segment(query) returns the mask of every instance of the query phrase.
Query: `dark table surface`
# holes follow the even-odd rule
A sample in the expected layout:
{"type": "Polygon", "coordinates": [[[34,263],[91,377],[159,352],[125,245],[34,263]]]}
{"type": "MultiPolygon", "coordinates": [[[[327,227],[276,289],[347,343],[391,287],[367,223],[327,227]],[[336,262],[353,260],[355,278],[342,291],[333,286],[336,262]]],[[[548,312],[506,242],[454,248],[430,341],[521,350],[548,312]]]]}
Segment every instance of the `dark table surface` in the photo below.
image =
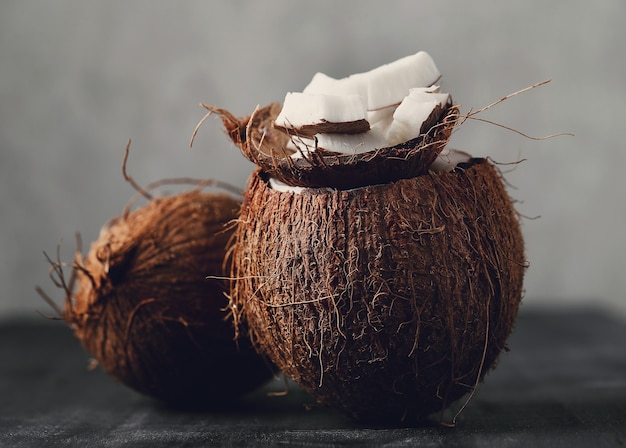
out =
{"type": "Polygon", "coordinates": [[[192,412],[170,409],[119,384],[97,369],[90,372],[87,368],[89,357],[61,322],[50,321],[38,316],[0,321],[0,447],[92,446],[175,447],[210,446],[318,446],[439,447],[443,446],[626,447],[626,321],[590,308],[566,311],[522,309],[509,344],[511,351],[503,355],[497,368],[486,379],[457,421],[456,428],[446,428],[434,422],[424,427],[376,427],[359,424],[331,410],[316,405],[310,397],[291,383],[287,396],[268,396],[268,391],[284,390],[284,382],[278,380],[224,409],[217,411],[192,412]]]}

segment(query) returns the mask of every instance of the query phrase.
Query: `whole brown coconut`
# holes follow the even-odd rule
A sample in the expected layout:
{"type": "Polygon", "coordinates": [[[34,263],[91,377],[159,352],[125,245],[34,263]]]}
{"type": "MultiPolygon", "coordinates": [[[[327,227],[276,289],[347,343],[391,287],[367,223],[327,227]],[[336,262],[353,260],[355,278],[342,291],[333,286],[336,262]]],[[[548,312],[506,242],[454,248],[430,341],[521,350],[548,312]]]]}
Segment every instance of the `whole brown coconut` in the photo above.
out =
{"type": "Polygon", "coordinates": [[[78,249],[74,265],[73,280],[65,286],[67,295],[63,318],[72,328],[84,347],[110,375],[135,390],[178,406],[209,407],[221,405],[260,386],[273,375],[268,361],[258,355],[245,337],[235,341],[231,315],[226,312],[228,301],[225,295],[227,284],[221,279],[229,266],[225,259],[234,228],[229,223],[238,216],[240,202],[226,194],[204,193],[197,190],[153,199],[144,206],[130,213],[126,211],[104,228],[83,260],[78,249]]]}
{"type": "MultiPolygon", "coordinates": [[[[319,402],[341,410],[358,419],[377,422],[421,420],[473,392],[506,345],[521,300],[525,263],[523,241],[517,216],[498,172],[487,159],[473,159],[450,172],[430,173],[427,162],[374,186],[358,180],[359,188],[305,188],[301,193],[273,191],[267,180],[282,170],[282,181],[297,179],[307,161],[299,168],[279,158],[283,137],[270,127],[256,129],[253,117],[236,122],[231,115],[221,111],[228,133],[250,159],[263,166],[254,172],[242,206],[232,266],[232,305],[236,318],[247,320],[252,342],[319,402]],[[264,137],[251,141],[253,135],[264,137]]],[[[410,144],[359,156],[366,163],[398,156],[400,148],[432,162],[447,141],[454,123],[455,108],[449,109],[441,124],[410,144]]],[[[324,164],[337,158],[332,155],[308,170],[323,170],[324,164]]],[[[377,169],[363,168],[368,173],[377,169]]]]}

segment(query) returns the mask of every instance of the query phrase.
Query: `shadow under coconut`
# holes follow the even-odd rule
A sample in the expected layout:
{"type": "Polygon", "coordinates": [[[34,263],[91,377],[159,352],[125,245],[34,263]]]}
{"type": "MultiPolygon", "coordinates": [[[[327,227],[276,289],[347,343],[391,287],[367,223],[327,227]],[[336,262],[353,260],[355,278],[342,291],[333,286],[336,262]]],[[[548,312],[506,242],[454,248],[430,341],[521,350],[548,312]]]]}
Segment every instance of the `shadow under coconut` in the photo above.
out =
{"type": "Polygon", "coordinates": [[[457,438],[464,446],[474,439],[476,447],[486,442],[533,438],[539,441],[560,441],[556,446],[573,446],[590,437],[588,446],[596,446],[606,439],[608,447],[618,438],[626,442],[626,390],[624,386],[624,325],[601,313],[582,310],[556,314],[547,310],[527,309],[520,317],[509,341],[512,350],[503,355],[499,367],[487,375],[484,383],[480,383],[472,398],[457,416],[468,397],[464,397],[452,405],[443,415],[431,414],[429,420],[416,422],[357,422],[340,412],[318,404],[311,396],[290,380],[279,377],[254,392],[227,403],[219,408],[182,412],[159,405],[162,413],[170,418],[229,424],[241,421],[254,421],[259,427],[272,428],[273,441],[311,440],[314,429],[316,441],[372,441],[383,434],[391,440],[405,439],[435,442],[457,438]],[[444,423],[457,422],[453,430],[440,424],[441,419],[444,423]],[[553,362],[558,354],[559,362],[553,362]]]}
{"type": "Polygon", "coordinates": [[[408,420],[402,421],[377,419],[376,421],[356,420],[339,411],[318,403],[315,399],[290,379],[285,379],[281,374],[261,388],[248,394],[228,400],[221,400],[204,403],[168,403],[147,397],[157,413],[176,419],[182,417],[209,421],[213,424],[221,422],[230,424],[234,421],[244,421],[253,420],[258,424],[271,426],[284,429],[304,428],[333,430],[360,429],[382,429],[435,428],[442,427],[439,414],[434,414],[423,420],[412,421],[408,420]]]}
{"type": "MultiPolygon", "coordinates": [[[[578,381],[564,380],[561,388],[529,391],[522,383],[518,388],[510,387],[509,374],[517,369],[512,366],[491,374],[489,381],[480,385],[472,399],[458,416],[455,428],[440,425],[440,414],[433,414],[427,421],[390,423],[380,422],[358,422],[339,412],[316,403],[314,399],[290,380],[278,377],[259,389],[242,397],[202,408],[184,408],[170,406],[150,398],[126,400],[131,418],[145,417],[141,428],[148,433],[175,429],[196,432],[189,436],[206,441],[207,437],[222,441],[246,440],[253,444],[271,440],[272,445],[286,444],[290,445],[329,444],[334,445],[360,443],[370,446],[382,446],[403,443],[407,446],[425,445],[430,446],[510,446],[511,442],[530,442],[528,446],[614,446],[615,440],[626,440],[626,396],[621,388],[615,389],[613,382],[586,388],[578,381]]],[[[462,399],[445,412],[443,422],[451,422],[461,406],[466,402],[462,399]]]]}
{"type": "Polygon", "coordinates": [[[361,427],[362,425],[337,411],[320,405],[307,393],[290,380],[285,380],[281,374],[261,388],[248,394],[228,400],[221,400],[203,405],[196,403],[168,403],[145,396],[144,404],[149,404],[155,414],[160,416],[170,423],[177,421],[202,425],[226,425],[231,426],[240,422],[247,422],[246,432],[253,430],[255,426],[261,428],[273,427],[279,430],[312,429],[340,429],[361,427]]]}

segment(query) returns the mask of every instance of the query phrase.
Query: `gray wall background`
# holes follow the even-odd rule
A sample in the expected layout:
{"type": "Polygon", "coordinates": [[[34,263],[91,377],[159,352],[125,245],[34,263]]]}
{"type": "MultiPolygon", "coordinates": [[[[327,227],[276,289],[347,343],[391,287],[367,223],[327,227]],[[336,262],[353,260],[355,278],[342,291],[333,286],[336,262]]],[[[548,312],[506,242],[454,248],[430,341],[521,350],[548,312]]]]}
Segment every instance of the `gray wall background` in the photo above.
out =
{"type": "Polygon", "coordinates": [[[576,136],[534,141],[489,124],[467,121],[454,136],[450,145],[503,163],[526,159],[507,174],[519,211],[530,218],[522,222],[530,265],[526,279],[525,305],[571,306],[592,303],[626,315],[626,240],[623,235],[626,218],[624,124],[626,106],[625,1],[619,0],[578,1],[574,0],[509,2],[477,0],[471,2],[433,1],[179,1],[3,0],[0,6],[0,270],[0,316],[19,312],[50,311],[33,289],[38,283],[60,301],[62,295],[49,282],[43,251],[53,254],[62,238],[62,258],[71,260],[76,230],[82,233],[86,248],[104,223],[120,212],[134,191],[122,178],[121,161],[127,138],[134,139],[128,169],[139,183],[180,176],[213,177],[243,187],[252,167],[226,139],[218,120],[210,119],[200,132],[193,149],[187,147],[192,131],[204,113],[200,101],[227,108],[236,115],[248,115],[256,105],[282,100],[286,91],[302,89],[317,70],[338,77],[366,70],[423,49],[431,53],[443,74],[443,86],[465,110],[479,108],[506,94],[548,78],[552,83],[511,99],[481,115],[534,136],[570,131],[576,136]]]}

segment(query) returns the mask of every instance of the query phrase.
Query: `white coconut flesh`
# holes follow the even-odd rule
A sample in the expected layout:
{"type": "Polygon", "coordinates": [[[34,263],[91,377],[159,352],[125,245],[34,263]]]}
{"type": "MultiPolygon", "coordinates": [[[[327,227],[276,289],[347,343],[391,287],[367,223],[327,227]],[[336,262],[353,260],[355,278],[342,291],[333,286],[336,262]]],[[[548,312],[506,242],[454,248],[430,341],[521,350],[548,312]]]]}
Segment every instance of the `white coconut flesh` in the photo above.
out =
{"type": "MultiPolygon", "coordinates": [[[[322,73],[316,73],[308,85],[300,92],[287,93],[280,113],[273,124],[276,128],[289,133],[291,137],[287,147],[295,151],[291,158],[307,157],[319,148],[338,153],[357,154],[397,145],[414,139],[429,129],[422,129],[434,112],[452,104],[451,94],[441,92],[440,86],[436,84],[442,77],[430,55],[423,51],[414,54],[376,68],[367,72],[354,74],[344,78],[336,79],[322,73]],[[331,131],[321,127],[328,123],[339,124],[331,131]],[[359,126],[357,133],[349,126],[359,126]],[[364,122],[370,125],[363,127],[364,122]]],[[[460,151],[444,149],[431,167],[432,171],[440,172],[451,171],[459,163],[471,160],[469,155],[460,151]]],[[[305,188],[291,186],[272,178],[269,185],[275,190],[299,193],[305,188]]]]}
{"type": "Polygon", "coordinates": [[[344,123],[347,127],[354,122],[367,121],[367,106],[363,97],[355,94],[338,95],[330,94],[315,94],[300,92],[288,92],[284,100],[282,110],[274,122],[275,127],[297,131],[302,128],[320,126],[329,123],[344,123]]]}

